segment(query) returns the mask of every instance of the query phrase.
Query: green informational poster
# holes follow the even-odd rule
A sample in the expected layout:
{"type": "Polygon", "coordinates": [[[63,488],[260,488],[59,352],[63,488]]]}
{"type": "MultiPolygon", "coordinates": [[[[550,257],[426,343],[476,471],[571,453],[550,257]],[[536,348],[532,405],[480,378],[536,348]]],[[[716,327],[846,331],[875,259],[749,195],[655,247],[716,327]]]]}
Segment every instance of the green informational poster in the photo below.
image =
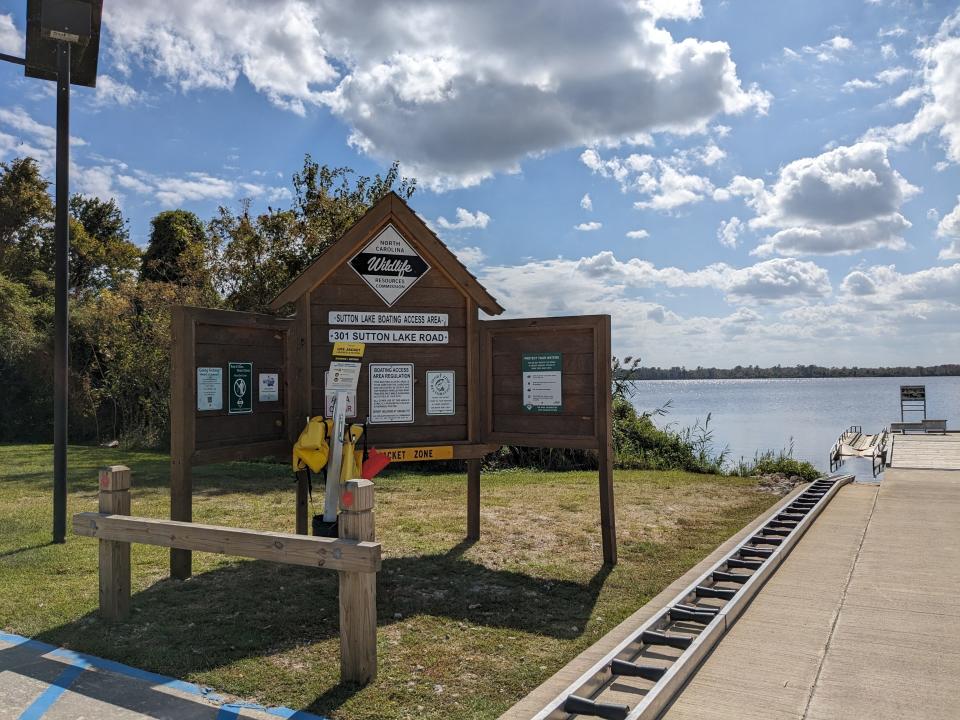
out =
{"type": "Polygon", "coordinates": [[[228,375],[229,401],[228,414],[244,414],[253,412],[253,393],[252,372],[253,364],[249,362],[230,362],[228,375]]]}
{"type": "Polygon", "coordinates": [[[544,353],[523,353],[522,361],[523,410],[529,413],[560,413],[562,409],[562,352],[546,352],[544,353]]]}

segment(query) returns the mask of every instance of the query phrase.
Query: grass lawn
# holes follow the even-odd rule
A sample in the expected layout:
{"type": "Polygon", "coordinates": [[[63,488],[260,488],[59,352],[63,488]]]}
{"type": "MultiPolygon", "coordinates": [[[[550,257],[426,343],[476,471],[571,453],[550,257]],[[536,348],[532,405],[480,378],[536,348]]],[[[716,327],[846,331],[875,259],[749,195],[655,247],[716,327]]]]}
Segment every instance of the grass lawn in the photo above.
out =
{"type": "MultiPolygon", "coordinates": [[[[377,482],[377,539],[383,543],[383,568],[378,577],[379,677],[362,689],[339,684],[337,576],[332,572],[194,553],[195,578],[184,582],[168,580],[168,549],[133,545],[133,611],[129,621],[108,624],[97,616],[97,541],[69,535],[66,545],[51,545],[51,446],[0,445],[0,628],[205,685],[246,699],[301,708],[345,720],[396,718],[494,718],[777,500],[747,479],[669,472],[617,471],[615,488],[620,562],[611,572],[601,567],[596,474],[505,471],[482,476],[482,541],[465,544],[466,475],[424,475],[391,468],[377,482]]],[[[196,469],[194,521],[293,532],[294,485],[286,465],[235,463],[196,469]]],[[[133,470],[132,514],[164,518],[168,512],[168,458],[163,454],[71,446],[69,513],[97,510],[97,467],[124,463],[133,470]]]]}

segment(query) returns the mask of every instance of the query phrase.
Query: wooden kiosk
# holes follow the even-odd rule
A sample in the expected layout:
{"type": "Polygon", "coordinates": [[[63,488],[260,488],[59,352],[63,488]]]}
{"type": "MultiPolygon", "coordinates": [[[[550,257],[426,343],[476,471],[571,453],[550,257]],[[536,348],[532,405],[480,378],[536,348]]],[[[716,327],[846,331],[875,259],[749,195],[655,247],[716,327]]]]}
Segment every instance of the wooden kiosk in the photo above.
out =
{"type": "MultiPolygon", "coordinates": [[[[606,315],[482,321],[478,311],[494,317],[505,310],[399,196],[390,192],[280,293],[270,306],[277,311],[293,307],[290,317],[183,307],[174,308],[171,389],[171,520],[192,520],[192,467],[207,463],[272,456],[287,457],[308,416],[331,415],[332,394],[324,387],[334,341],[360,341],[366,346],[358,387],[349,404],[348,421],[367,422],[368,442],[395,461],[465,459],[468,467],[467,539],[480,537],[480,460],[502,445],[593,449],[598,452],[600,511],[604,563],[617,562],[612,474],[610,317],[606,315]]],[[[171,573],[180,579],[191,575],[190,551],[171,550],[171,573]]],[[[297,491],[297,533],[307,534],[307,490],[302,480],[297,491]]]]}

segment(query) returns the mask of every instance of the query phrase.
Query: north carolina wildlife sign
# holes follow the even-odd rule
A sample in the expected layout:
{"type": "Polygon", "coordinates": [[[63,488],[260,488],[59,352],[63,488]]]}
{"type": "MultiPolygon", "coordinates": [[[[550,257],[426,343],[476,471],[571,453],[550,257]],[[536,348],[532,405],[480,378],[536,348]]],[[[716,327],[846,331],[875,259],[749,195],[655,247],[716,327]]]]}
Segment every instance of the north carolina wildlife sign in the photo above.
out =
{"type": "Polygon", "coordinates": [[[430,266],[396,230],[391,223],[386,228],[350,260],[350,265],[358,274],[388,306],[392,305],[429,270],[430,266]]]}

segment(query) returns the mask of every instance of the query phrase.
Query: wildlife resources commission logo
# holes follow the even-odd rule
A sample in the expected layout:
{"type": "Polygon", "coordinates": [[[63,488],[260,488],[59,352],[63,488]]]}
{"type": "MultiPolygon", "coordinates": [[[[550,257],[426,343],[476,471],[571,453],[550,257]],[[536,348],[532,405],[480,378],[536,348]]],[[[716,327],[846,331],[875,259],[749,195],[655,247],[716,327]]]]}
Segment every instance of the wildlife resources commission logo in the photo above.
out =
{"type": "Polygon", "coordinates": [[[349,264],[366,283],[387,305],[391,306],[425,274],[431,267],[397,231],[391,223],[350,260],[349,264]]]}

